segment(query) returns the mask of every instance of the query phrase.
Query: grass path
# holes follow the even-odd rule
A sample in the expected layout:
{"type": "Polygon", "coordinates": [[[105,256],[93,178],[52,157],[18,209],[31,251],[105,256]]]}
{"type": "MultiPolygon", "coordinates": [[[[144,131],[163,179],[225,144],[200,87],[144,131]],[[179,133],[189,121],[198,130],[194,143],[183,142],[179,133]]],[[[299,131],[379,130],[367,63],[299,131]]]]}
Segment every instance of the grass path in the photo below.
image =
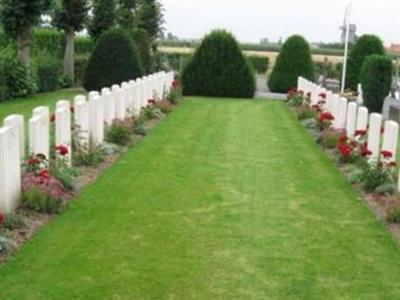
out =
{"type": "Polygon", "coordinates": [[[31,299],[300,299],[400,299],[400,252],[386,229],[361,202],[334,166],[318,148],[283,103],[258,101],[192,99],[184,103],[162,124],[102,176],[98,182],[87,188],[66,213],[56,219],[43,230],[12,260],[0,268],[0,299],[14,300],[31,299]]]}

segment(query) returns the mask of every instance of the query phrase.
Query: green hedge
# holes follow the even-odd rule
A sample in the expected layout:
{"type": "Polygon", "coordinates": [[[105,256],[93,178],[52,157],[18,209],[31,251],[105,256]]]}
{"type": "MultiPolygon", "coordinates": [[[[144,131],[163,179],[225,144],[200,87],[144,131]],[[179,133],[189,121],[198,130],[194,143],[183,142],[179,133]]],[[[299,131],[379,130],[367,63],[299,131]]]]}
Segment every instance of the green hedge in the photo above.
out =
{"type": "Polygon", "coordinates": [[[204,38],[201,44],[185,67],[182,73],[183,91],[184,95],[195,95],[223,97],[230,97],[253,98],[255,90],[255,78],[251,67],[241,51],[237,42],[231,33],[221,30],[217,30],[212,32],[204,38]]]}
{"type": "Polygon", "coordinates": [[[369,56],[365,59],[361,69],[361,80],[363,91],[364,104],[368,108],[370,112],[377,112],[381,113],[384,101],[386,97],[390,91],[392,80],[392,75],[393,67],[392,60],[389,56],[383,55],[374,54],[369,56]]]}
{"type": "Polygon", "coordinates": [[[110,87],[114,84],[119,84],[124,81],[128,81],[143,76],[143,69],[141,65],[139,55],[137,49],[133,46],[133,42],[127,33],[122,30],[110,30],[102,35],[98,41],[87,65],[84,76],[84,86],[87,91],[95,90],[99,91],[104,87],[110,87]]]}
{"type": "Polygon", "coordinates": [[[253,55],[250,55],[246,56],[249,61],[249,62],[255,71],[260,74],[264,74],[267,72],[269,65],[269,59],[268,57],[253,55]]]}
{"type": "Polygon", "coordinates": [[[35,63],[37,67],[37,71],[38,87],[40,92],[47,92],[54,91],[58,88],[59,80],[60,76],[62,72],[62,68],[61,61],[56,57],[52,55],[45,51],[42,51],[35,59],[35,63]]]}
{"type": "Polygon", "coordinates": [[[309,80],[314,81],[315,79],[315,72],[309,45],[303,37],[299,35],[294,35],[287,39],[282,48],[278,56],[274,67],[268,80],[268,85],[272,92],[286,93],[291,88],[296,86],[297,84],[298,77],[301,76],[309,80]]]}

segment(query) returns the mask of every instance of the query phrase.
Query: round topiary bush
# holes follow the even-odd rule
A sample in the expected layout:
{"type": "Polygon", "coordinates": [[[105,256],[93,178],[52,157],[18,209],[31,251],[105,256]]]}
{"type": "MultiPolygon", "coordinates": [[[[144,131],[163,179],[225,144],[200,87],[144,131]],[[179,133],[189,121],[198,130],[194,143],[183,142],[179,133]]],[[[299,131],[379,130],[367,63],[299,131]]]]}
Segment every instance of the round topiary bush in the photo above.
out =
{"type": "Polygon", "coordinates": [[[84,78],[84,88],[89,91],[95,90],[99,91],[104,87],[109,87],[115,84],[119,84],[124,81],[134,79],[143,75],[143,71],[137,50],[132,41],[127,33],[121,30],[110,30],[102,35],[98,41],[86,67],[84,78]]]}
{"type": "Polygon", "coordinates": [[[297,86],[298,77],[301,76],[312,81],[315,79],[315,72],[309,45],[303,37],[299,35],[295,35],[288,38],[283,45],[279,54],[276,60],[275,65],[268,79],[268,86],[272,92],[286,93],[291,88],[297,86]]]}
{"type": "Polygon", "coordinates": [[[389,56],[383,55],[374,54],[369,56],[365,59],[361,69],[361,80],[363,91],[364,104],[368,108],[370,112],[381,112],[385,98],[386,98],[390,91],[392,80],[392,75],[393,67],[391,58],[389,56]]]}
{"type": "Polygon", "coordinates": [[[225,97],[253,98],[255,90],[255,83],[254,72],[243,55],[236,40],[231,33],[221,30],[217,30],[212,32],[204,38],[201,44],[183,69],[182,75],[183,91],[184,95],[195,95],[225,97]]]}
{"type": "Polygon", "coordinates": [[[360,74],[361,68],[366,57],[373,54],[381,54],[381,55],[385,53],[384,47],[382,41],[377,36],[373,35],[364,35],[359,38],[355,44],[351,49],[349,54],[348,61],[346,79],[346,88],[355,91],[357,90],[357,86],[360,81],[360,74]]]}

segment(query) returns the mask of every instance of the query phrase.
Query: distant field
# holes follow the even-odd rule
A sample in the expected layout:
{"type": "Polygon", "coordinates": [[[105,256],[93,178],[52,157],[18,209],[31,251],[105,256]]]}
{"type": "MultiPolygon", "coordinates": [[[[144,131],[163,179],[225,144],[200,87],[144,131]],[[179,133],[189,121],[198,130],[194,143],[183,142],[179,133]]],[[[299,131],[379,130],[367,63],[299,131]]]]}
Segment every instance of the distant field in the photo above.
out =
{"type": "MultiPolygon", "coordinates": [[[[249,55],[256,55],[268,57],[270,61],[270,65],[273,66],[275,62],[277,55],[278,57],[279,52],[273,51],[262,51],[248,50],[244,50],[244,54],[245,53],[249,55]]],[[[313,54],[313,60],[316,62],[322,62],[326,59],[334,64],[342,62],[343,59],[342,56],[333,55],[313,54]]],[[[158,48],[163,52],[168,53],[192,53],[194,50],[194,48],[188,47],[172,47],[162,46],[158,48]]]]}

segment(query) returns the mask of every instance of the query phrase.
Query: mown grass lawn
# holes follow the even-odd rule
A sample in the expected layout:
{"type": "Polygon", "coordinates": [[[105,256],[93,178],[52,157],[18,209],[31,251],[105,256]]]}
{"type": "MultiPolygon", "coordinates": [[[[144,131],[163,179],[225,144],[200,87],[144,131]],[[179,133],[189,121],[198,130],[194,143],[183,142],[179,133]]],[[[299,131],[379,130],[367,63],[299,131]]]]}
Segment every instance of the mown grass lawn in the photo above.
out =
{"type": "Polygon", "coordinates": [[[189,98],[162,124],[102,176],[97,182],[86,189],[63,215],[57,218],[43,230],[14,258],[0,268],[0,299],[232,299],[400,299],[400,251],[386,229],[365,206],[336,168],[322,152],[284,104],[279,102],[228,100],[189,98]]]}

